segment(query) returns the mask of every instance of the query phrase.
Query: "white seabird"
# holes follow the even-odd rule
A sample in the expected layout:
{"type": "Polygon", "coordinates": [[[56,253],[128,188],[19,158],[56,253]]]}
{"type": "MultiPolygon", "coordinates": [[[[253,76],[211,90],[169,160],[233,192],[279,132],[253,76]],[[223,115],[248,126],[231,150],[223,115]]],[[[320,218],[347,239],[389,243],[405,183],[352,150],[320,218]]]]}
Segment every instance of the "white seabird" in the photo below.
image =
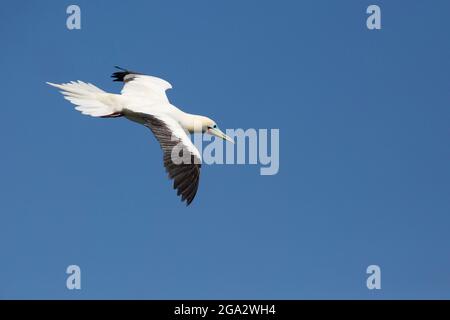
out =
{"type": "Polygon", "coordinates": [[[165,92],[172,88],[171,84],[162,79],[116,67],[121,70],[112,75],[115,81],[125,82],[121,94],[108,93],[91,84],[80,81],[58,84],[46,82],[50,85],[62,90],[65,99],[76,105],[75,109],[86,115],[97,117],[110,118],[123,116],[131,120],[149,127],[159,142],[163,152],[164,165],[170,179],[174,180],[173,186],[184,202],[188,205],[192,202],[197,192],[199,183],[201,163],[201,155],[186,133],[194,133],[199,132],[208,133],[232,142],[234,141],[222,132],[213,120],[205,116],[195,115],[184,112],[170,103],[165,92]]]}

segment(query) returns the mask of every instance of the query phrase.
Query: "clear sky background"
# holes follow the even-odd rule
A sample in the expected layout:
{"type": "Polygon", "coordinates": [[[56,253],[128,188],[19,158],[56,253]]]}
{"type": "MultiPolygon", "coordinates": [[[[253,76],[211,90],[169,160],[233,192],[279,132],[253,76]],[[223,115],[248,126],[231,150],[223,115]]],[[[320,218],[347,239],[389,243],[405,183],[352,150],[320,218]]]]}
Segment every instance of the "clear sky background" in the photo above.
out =
{"type": "Polygon", "coordinates": [[[277,298],[288,299],[331,298],[450,298],[450,52],[449,1],[199,1],[79,1],[3,1],[0,10],[1,69],[0,187],[0,298],[84,298],[164,299],[177,298],[277,298]],[[280,128],[280,170],[277,176],[261,176],[257,165],[204,165],[199,191],[190,208],[181,203],[165,174],[160,148],[148,129],[122,119],[99,119],[83,116],[44,82],[90,81],[106,91],[119,92],[121,87],[109,78],[115,64],[164,78],[175,87],[167,93],[172,103],[187,111],[213,117],[221,128],[280,128]],[[382,31],[369,31],[366,27],[366,6],[376,3],[382,7],[382,31]],[[82,267],[82,289],[70,291],[66,288],[66,267],[72,263],[82,267]],[[366,286],[366,267],[374,263],[382,267],[382,289],[369,291],[366,286]],[[81,6],[82,30],[69,31],[66,27],[66,7],[72,3],[81,6]]]}

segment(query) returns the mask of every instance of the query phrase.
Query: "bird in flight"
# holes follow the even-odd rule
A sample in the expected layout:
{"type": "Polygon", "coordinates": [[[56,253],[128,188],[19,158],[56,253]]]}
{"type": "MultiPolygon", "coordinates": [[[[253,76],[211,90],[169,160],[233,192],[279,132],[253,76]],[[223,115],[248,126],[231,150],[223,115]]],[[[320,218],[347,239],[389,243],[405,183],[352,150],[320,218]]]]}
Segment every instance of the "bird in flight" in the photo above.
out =
{"type": "Polygon", "coordinates": [[[116,81],[125,83],[120,94],[107,93],[92,84],[80,81],[58,84],[47,82],[51,86],[58,88],[67,100],[76,105],[75,109],[86,115],[105,118],[123,117],[148,127],[153,133],[159,142],[163,152],[163,162],[170,179],[173,179],[173,186],[177,191],[178,196],[189,205],[193,200],[197,192],[199,183],[201,163],[201,155],[190,139],[187,133],[208,133],[233,143],[234,141],[220,130],[215,121],[207,117],[184,112],[170,103],[166,94],[166,90],[171,89],[171,84],[162,79],[116,67],[119,71],[115,72],[111,77],[116,81]]]}

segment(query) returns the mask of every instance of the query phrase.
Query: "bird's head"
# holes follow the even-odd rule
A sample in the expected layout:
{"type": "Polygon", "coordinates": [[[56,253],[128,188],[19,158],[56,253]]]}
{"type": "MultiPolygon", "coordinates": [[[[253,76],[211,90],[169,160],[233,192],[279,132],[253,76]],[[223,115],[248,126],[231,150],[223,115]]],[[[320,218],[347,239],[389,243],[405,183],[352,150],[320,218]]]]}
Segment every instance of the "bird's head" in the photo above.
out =
{"type": "Polygon", "coordinates": [[[234,143],[234,140],[221,131],[214,120],[210,119],[211,118],[201,116],[200,118],[202,130],[203,133],[207,133],[218,137],[228,141],[234,143]]]}

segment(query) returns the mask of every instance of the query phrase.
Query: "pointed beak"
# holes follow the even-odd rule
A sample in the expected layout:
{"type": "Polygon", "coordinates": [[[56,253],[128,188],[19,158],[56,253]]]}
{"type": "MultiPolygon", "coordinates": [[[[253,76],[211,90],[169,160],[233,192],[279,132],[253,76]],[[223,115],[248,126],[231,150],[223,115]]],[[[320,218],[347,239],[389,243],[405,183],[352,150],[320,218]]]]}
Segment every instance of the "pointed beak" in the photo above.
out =
{"type": "Polygon", "coordinates": [[[207,131],[211,134],[218,137],[228,141],[234,144],[234,140],[230,137],[228,136],[224,133],[218,128],[211,128],[207,131]]]}

